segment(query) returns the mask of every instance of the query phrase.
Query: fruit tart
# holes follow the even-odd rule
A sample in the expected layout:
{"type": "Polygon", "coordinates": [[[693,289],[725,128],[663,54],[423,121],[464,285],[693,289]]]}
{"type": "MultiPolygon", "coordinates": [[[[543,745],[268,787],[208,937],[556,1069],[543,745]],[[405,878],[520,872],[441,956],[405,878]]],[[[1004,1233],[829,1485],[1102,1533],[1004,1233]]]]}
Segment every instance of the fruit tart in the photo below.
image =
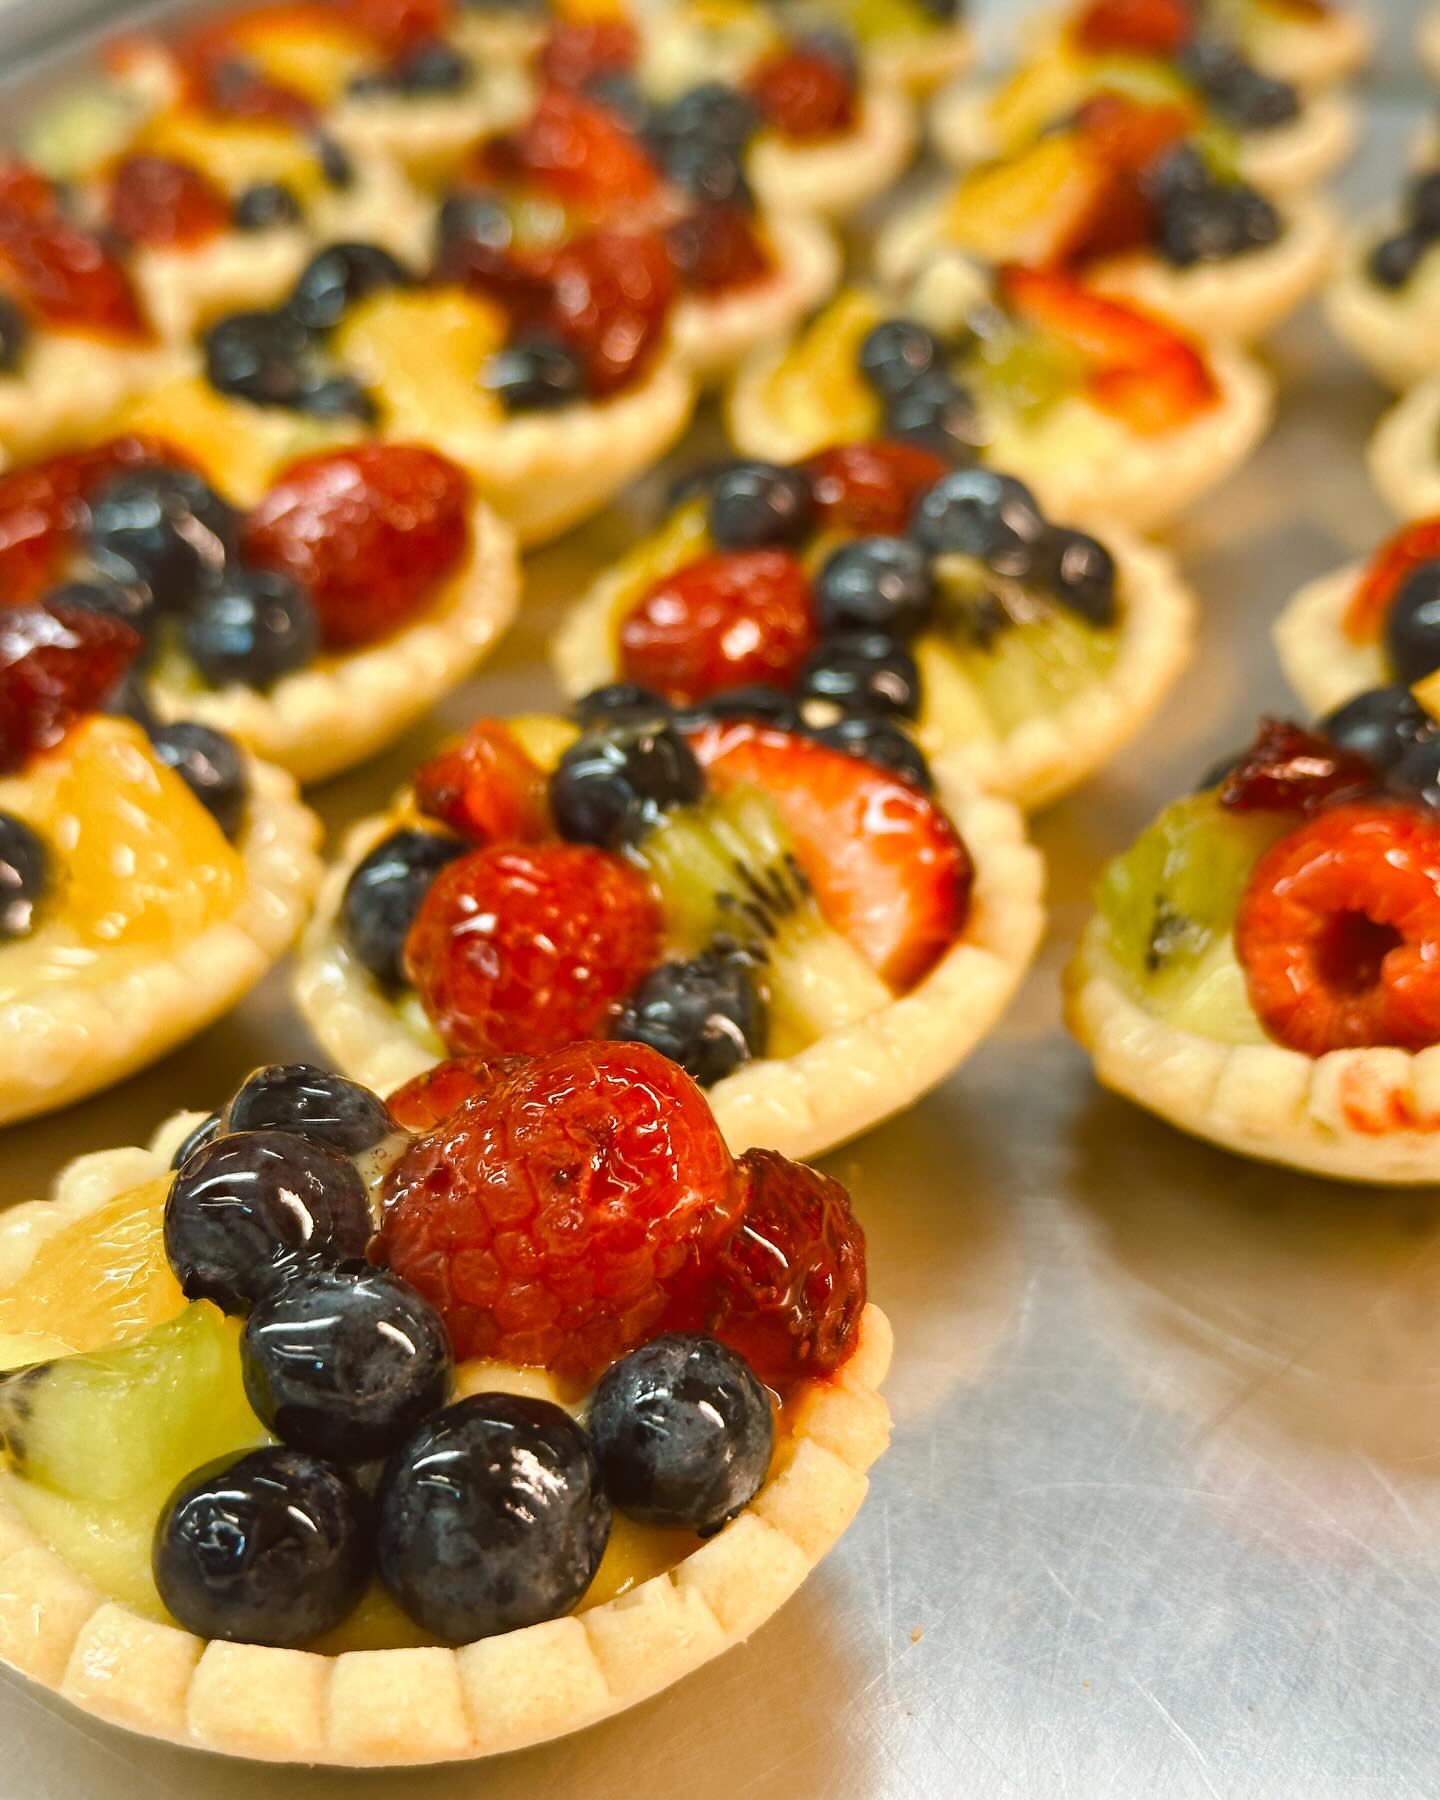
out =
{"type": "Polygon", "coordinates": [[[1440,375],[1410,387],[1379,421],[1367,445],[1366,460],[1371,479],[1393,514],[1402,519],[1417,519],[1440,513],[1440,375]]]}
{"type": "Polygon", "coordinates": [[[1324,302],[1330,326],[1378,379],[1399,390],[1440,373],[1440,351],[1435,324],[1440,320],[1440,154],[1432,149],[1425,166],[1408,175],[1399,204],[1363,224],[1351,237],[1324,302]]]}
{"type": "Polygon", "coordinates": [[[1440,827],[1440,738],[1403,688],[1360,696],[1313,731],[1270,718],[1240,758],[1173,805],[1101,874],[1096,909],[1067,977],[1067,1022],[1092,1054],[1099,1080],[1182,1128],[1250,1156],[1344,1179],[1378,1183],[1433,1183],[1440,1172],[1440,986],[1440,827]]]}
{"type": "Polygon", "coordinates": [[[1313,195],[1273,201],[1238,175],[1209,139],[1196,140],[1183,113],[1112,92],[1099,94],[1065,124],[1014,154],[974,168],[900,208],[878,237],[875,264],[883,281],[900,287],[937,254],[955,249],[993,261],[1074,272],[1098,292],[1140,305],[1206,338],[1250,341],[1272,329],[1316,291],[1329,271],[1337,234],[1333,211],[1313,195]]]}
{"type": "Polygon", "coordinates": [[[937,97],[930,115],[930,135],[941,156],[958,167],[1017,154],[1101,99],[1123,98],[1172,121],[1260,190],[1271,196],[1305,191],[1329,177],[1352,151],[1357,131],[1353,104],[1336,88],[1306,95],[1292,83],[1261,73],[1239,50],[1219,36],[1190,30],[1173,45],[1148,41],[1146,31],[1137,29],[1129,39],[1111,28],[1115,0],[1097,0],[1080,16],[1064,41],[1025,61],[1003,80],[958,82],[937,97]]]}
{"type": "Polygon", "coordinates": [[[618,682],[676,708],[719,708],[762,700],[771,719],[892,754],[921,773],[912,751],[1030,809],[1077,786],[1145,726],[1189,660],[1195,605],[1168,556],[1107,524],[1098,536],[1048,520],[1024,483],[988,468],[958,467],[915,445],[879,440],[836,446],[797,466],[742,460],[705,473],[687,488],[662,523],[594,584],[555,638],[554,662],[563,687],[577,699],[618,682]]]}
{"type": "Polygon", "coordinates": [[[642,1045],[601,1042],[452,1068],[384,1101],[364,1088],[303,1064],[257,1070],[218,1116],[180,1115],[152,1144],[80,1158],[61,1173],[53,1198],[10,1209],[0,1227],[0,1429],[0,1657],[88,1714],[144,1734],[251,1759],[362,1766],[480,1758],[573,1731],[659,1691],[751,1634],[793,1593],[854,1517],[888,1436],[889,1323],[867,1299],[865,1237],[840,1183],[764,1149],[732,1158],[700,1091],[678,1066],[642,1045]]]}
{"type": "Polygon", "coordinates": [[[423,766],[387,812],[359,823],[348,836],[302,950],[295,992],[317,1042],[344,1072],[387,1089],[452,1057],[548,1052],[580,1037],[613,1037],[647,1043],[678,1059],[704,1086],[732,1149],[764,1143],[796,1155],[819,1153],[902,1109],[951,1071],[995,1021],[1020,982],[1040,938],[1042,868],[1012,805],[976,791],[954,767],[932,772],[911,742],[879,720],[822,734],[767,718],[742,695],[706,711],[673,711],[652,697],[621,689],[590,697],[572,721],[546,716],[481,720],[423,766]]]}
{"type": "Polygon", "coordinates": [[[900,303],[859,288],[846,288],[796,336],[758,352],[744,364],[727,397],[730,437],[744,453],[777,461],[798,461],[836,443],[881,435],[952,457],[975,454],[1019,475],[1055,516],[1117,517],[1137,531],[1161,526],[1246,461],[1269,425],[1274,395],[1269,378],[1245,354],[1224,345],[1203,345],[1144,310],[1096,295],[1065,273],[1006,266],[992,272],[958,252],[931,261],[900,303]]]}
{"type": "MultiPolygon", "coordinates": [[[[7,602],[43,602],[134,633],[138,652],[127,685],[127,704],[141,722],[191,720],[233,736],[303,780],[317,780],[354,764],[395,738],[476,666],[514,615],[519,565],[510,533],[477,498],[464,471],[436,452],[417,444],[368,444],[304,456],[282,469],[251,508],[233,506],[194,459],[167,441],[132,433],[0,473],[0,591],[7,602]]],[[[223,442],[205,466],[224,469],[223,442]]]]}
{"type": "Polygon", "coordinates": [[[149,729],[115,712],[142,638],[121,616],[68,602],[61,593],[47,605],[24,601],[0,606],[0,1124],[54,1109],[112,1084],[198,1032],[242,997],[291,946],[319,881],[319,823],[299,802],[290,776],[249,756],[230,737],[191,719],[149,729]]]}

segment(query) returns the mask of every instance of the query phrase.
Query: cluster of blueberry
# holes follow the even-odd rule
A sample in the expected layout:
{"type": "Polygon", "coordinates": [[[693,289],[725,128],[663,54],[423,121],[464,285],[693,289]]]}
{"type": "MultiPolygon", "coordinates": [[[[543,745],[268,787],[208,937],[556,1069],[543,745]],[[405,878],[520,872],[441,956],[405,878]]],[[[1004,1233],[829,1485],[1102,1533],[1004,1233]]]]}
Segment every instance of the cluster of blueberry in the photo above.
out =
{"type": "Polygon", "coordinates": [[[1300,114],[1300,96],[1294,84],[1259,70],[1233,44],[1197,36],[1179,50],[1176,61],[1181,72],[1199,88],[1216,112],[1234,126],[1247,131],[1267,131],[1292,123],[1300,114]]]}
{"type": "Polygon", "coordinates": [[[347,92],[356,97],[416,97],[459,94],[471,86],[475,76],[473,61],[462,51],[441,38],[428,38],[407,47],[400,56],[384,67],[362,72],[350,81],[347,92]]]}
{"type": "Polygon", "coordinates": [[[448,1405],[454,1362],[444,1322],[423,1296],[388,1270],[363,1260],[372,1227],[367,1189],[408,1142],[375,1094],[315,1067],[295,1065],[260,1070],[181,1147],[165,1213],[165,1250],[184,1291],[245,1319],[241,1347],[244,1388],[259,1421],[281,1441],[196,1470],[177,1487],[158,1519],[152,1554],[157,1588],[173,1616],[202,1636],[285,1646],[308,1642],[341,1623],[375,1574],[417,1623],[441,1641],[463,1642],[559,1617],[580,1601],[599,1567],[616,1507],[642,1523],[711,1534],[749,1503],[768,1473],[774,1430],[769,1394],[741,1356],[705,1336],[670,1333],[612,1363],[591,1395],[584,1425],[551,1401],[481,1392],[448,1405]]]}
{"type": "Polygon", "coordinates": [[[1440,236],[1440,167],[1417,174],[1410,182],[1405,193],[1402,228],[1381,240],[1370,253],[1367,262],[1368,273],[1375,284],[1395,292],[1407,284],[1422,260],[1440,236]]]}
{"type": "Polygon", "coordinates": [[[1155,214],[1154,246],[1171,266],[1183,269],[1205,262],[1224,261],[1270,246],[1282,236],[1282,221],[1274,204],[1256,188],[1240,179],[1219,177],[1198,149],[1184,143],[1163,155],[1144,176],[1142,186],[1155,214]]]}

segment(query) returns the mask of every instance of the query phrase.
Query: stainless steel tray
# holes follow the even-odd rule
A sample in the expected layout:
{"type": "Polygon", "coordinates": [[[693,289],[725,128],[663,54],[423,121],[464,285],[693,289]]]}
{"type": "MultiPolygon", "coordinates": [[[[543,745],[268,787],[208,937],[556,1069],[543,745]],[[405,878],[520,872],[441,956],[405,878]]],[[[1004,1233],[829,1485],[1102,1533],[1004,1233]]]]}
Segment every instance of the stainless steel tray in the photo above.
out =
{"type": "MultiPolygon", "coordinates": [[[[0,1677],[0,1795],[95,1800],[239,1795],[621,1800],[657,1793],[697,1800],[889,1800],[1013,1795],[1036,1800],[1402,1800],[1440,1795],[1440,1737],[1434,1717],[1440,1606],[1440,1207],[1435,1196],[1344,1189],[1228,1159],[1101,1094],[1060,1025],[1057,979],[1100,861],[1285,695],[1267,640],[1268,622],[1294,584],[1371,545],[1386,521],[1362,474],[1360,449],[1383,400],[1307,316],[1273,345],[1286,396],[1280,426],[1260,457],[1173,537],[1207,607],[1201,655],[1160,725],[1101,779],[1036,826],[1050,864],[1054,919],[1045,959],[1001,1031],[941,1092],[832,1161],[855,1188],[870,1237],[874,1292],[896,1322],[895,1441],[856,1526],[799,1596],[746,1647],[609,1725],[498,1763],[411,1776],[266,1771],[157,1746],[93,1724],[12,1677],[0,1677]]],[[[37,1194],[68,1156],[144,1136],[176,1104],[210,1105],[256,1062],[307,1050],[279,976],[196,1044],[93,1104],[0,1137],[5,1200],[37,1194]]],[[[553,700],[543,652],[564,604],[642,516],[622,507],[534,561],[526,613],[492,667],[405,745],[316,797],[332,829],[382,802],[428,744],[475,712],[553,700]]],[[[1346,189],[1352,204],[1390,191],[1420,98],[1388,89],[1374,100],[1371,139],[1346,189]]],[[[1381,0],[1391,68],[1404,80],[1413,6],[1381,0]]],[[[26,22],[54,22],[55,7],[26,5],[26,22]]]]}

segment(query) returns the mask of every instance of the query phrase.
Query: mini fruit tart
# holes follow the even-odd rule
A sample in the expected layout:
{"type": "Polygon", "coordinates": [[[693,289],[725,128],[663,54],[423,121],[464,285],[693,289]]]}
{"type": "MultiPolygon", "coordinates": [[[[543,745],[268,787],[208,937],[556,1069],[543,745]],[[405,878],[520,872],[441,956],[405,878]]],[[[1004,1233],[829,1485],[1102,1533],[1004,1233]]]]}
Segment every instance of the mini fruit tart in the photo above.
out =
{"type": "Polygon", "coordinates": [[[1410,387],[1379,421],[1366,449],[1366,462],[1372,481],[1393,514],[1402,519],[1421,518],[1440,513],[1440,375],[1410,387]]]}
{"type": "Polygon", "coordinates": [[[937,254],[954,249],[996,262],[1075,272],[1097,291],[1144,307],[1206,338],[1244,342],[1263,336],[1305,301],[1329,273],[1337,236],[1333,211],[1312,195],[1276,203],[1228,169],[1209,143],[1193,140],[1183,112],[1111,91],[1094,96],[1066,125],[1011,156],[981,165],[900,209],[879,234],[875,263],[882,280],[899,288],[937,254]]]}
{"type": "Polygon", "coordinates": [[[1440,1167],[1440,738],[1401,689],[1358,699],[1315,732],[1278,720],[1263,721],[1256,741],[1225,774],[1172,806],[1100,875],[1095,913],[1067,977],[1067,1022],[1092,1054],[1099,1080],[1178,1126],[1246,1155],[1352,1181],[1433,1184],[1440,1167]]]}
{"type": "Polygon", "coordinates": [[[1440,156],[1432,151],[1425,167],[1409,175],[1399,205],[1364,224],[1349,240],[1337,273],[1325,296],[1325,309],[1332,329],[1378,379],[1399,390],[1440,373],[1440,258],[1440,156]]]}
{"type": "Polygon", "coordinates": [[[1194,603],[1168,556],[1107,525],[1101,539],[1048,521],[1023,483],[987,468],[953,468],[929,451],[898,442],[872,441],[834,447],[797,466],[741,460],[713,472],[580,600],[554,642],[554,661],[562,686],[588,710],[595,690],[619,681],[681,708],[725,708],[761,700],[774,721],[809,725],[925,774],[908,733],[938,767],[957,766],[981,787],[1034,809],[1077,786],[1145,726],[1189,660],[1194,603]]]}
{"type": "Polygon", "coordinates": [[[950,1072],[994,1023],[1021,980],[1040,938],[1042,866],[1012,805],[977,793],[954,767],[931,774],[914,745],[881,722],[817,735],[737,705],[679,716],[652,695],[605,692],[581,708],[582,726],[551,718],[480,722],[424,766],[388,812],[359,823],[348,836],[303,949],[295,991],[311,1030],[339,1068],[384,1087],[417,1076],[448,1055],[506,1055],[554,1049],[577,1037],[614,1036],[663,1048],[702,1082],[733,1149],[766,1142],[790,1154],[817,1154],[901,1110],[950,1072]]]}
{"type": "Polygon", "coordinates": [[[319,881],[319,823],[299,802],[289,776],[247,757],[229,737],[191,720],[146,731],[131,719],[109,716],[141,638],[123,619],[57,599],[50,607],[21,602],[0,607],[0,1124],[52,1110],[113,1084],[204,1028],[243,996],[290,949],[319,881]]]}
{"type": "Polygon", "coordinates": [[[742,368],[727,398],[730,437],[744,453],[777,461],[798,461],[836,443],[884,435],[951,457],[975,454],[1022,476],[1054,515],[1121,518],[1135,531],[1160,527],[1242,464],[1263,437],[1272,413],[1273,385],[1256,364],[1233,347],[1195,343],[1171,325],[1137,308],[1097,296],[1067,275],[1008,267],[993,273],[955,252],[930,262],[901,305],[866,290],[846,288],[795,337],[757,352],[742,368]]]}
{"type": "Polygon", "coordinates": [[[517,557],[510,533],[473,494],[473,485],[457,465],[422,445],[374,444],[306,456],[287,466],[250,510],[233,507],[186,455],[157,439],[130,434],[0,474],[0,585],[8,600],[39,600],[132,628],[140,649],[127,700],[140,719],[193,720],[227,734],[304,780],[318,780],[360,761],[400,734],[477,665],[512,618],[518,591],[517,557]]]}
{"type": "Polygon", "coordinates": [[[930,135],[940,154],[957,167],[1017,154],[1103,96],[1120,96],[1173,117],[1176,125],[1269,196],[1305,191],[1332,175],[1355,147],[1355,107],[1339,89],[1304,95],[1294,84],[1259,72],[1236,47],[1216,37],[1189,32],[1174,45],[1151,42],[1142,28],[1129,39],[1113,27],[1116,0],[1097,0],[1079,16],[1065,42],[1027,60],[1002,81],[959,82],[938,96],[930,115],[930,135]]]}
{"type": "Polygon", "coordinates": [[[535,1057],[455,1064],[386,1102],[360,1086],[303,1064],[257,1070],[219,1115],[172,1120],[150,1149],[111,1150],[70,1164],[51,1199],[11,1209],[0,1227],[0,1430],[0,1657],[90,1715],[147,1735],[254,1760],[341,1765],[418,1765],[504,1753],[591,1724],[665,1688],[761,1627],[845,1532],[888,1441],[889,1322],[867,1299],[865,1238],[841,1184],[767,1150],[732,1158],[701,1093],[679,1067],[643,1045],[597,1042],[535,1057]]]}

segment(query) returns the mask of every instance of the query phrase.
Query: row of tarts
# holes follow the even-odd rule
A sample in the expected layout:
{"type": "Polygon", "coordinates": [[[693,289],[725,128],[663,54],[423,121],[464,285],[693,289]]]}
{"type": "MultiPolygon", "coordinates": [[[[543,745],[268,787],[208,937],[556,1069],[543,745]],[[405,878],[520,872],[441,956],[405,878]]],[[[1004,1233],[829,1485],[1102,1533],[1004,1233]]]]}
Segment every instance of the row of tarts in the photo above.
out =
{"type": "MultiPolygon", "coordinates": [[[[1187,664],[1197,606],[1169,555],[1144,537],[1244,463],[1269,423],[1271,382],[1246,347],[1326,283],[1335,328],[1392,379],[1426,375],[1440,259],[1440,178],[1412,177],[1401,209],[1344,248],[1318,186],[1349,148],[1364,21],[1309,0],[1094,0],[1037,22],[1004,78],[972,83],[964,22],[929,0],[690,0],[644,14],[434,0],[283,0],[110,46],[93,81],[37,115],[0,186],[0,1114],[26,1118],[96,1091],[204,1027],[300,941],[294,996],[329,1065],[262,1068],[214,1113],[177,1114],[148,1146],[81,1158],[0,1224],[0,1656],[102,1718],[255,1758],[364,1764],[480,1756],[577,1728],[669,1684],[768,1618],[848,1524],[887,1436],[888,1322],[867,1300],[864,1237],[843,1187],[801,1163],[910,1104],[983,1038],[1021,982],[1043,933],[1042,869],[1022,817],[1074,788],[1144,729],[1187,664]],[[481,663],[520,603],[520,552],[589,516],[677,442],[703,389],[719,389],[736,455],[683,476],[650,531],[576,599],[552,646],[565,711],[474,722],[321,869],[317,823],[296,792],[387,745],[481,663]],[[887,213],[867,280],[844,283],[833,223],[889,189],[914,156],[922,107],[947,175],[887,213]]],[[[1069,980],[1069,1017],[1104,1080],[1186,1128],[1251,1154],[1359,1181],[1434,1179],[1440,1075],[1440,524],[1424,519],[1286,609],[1276,641],[1314,727],[1273,722],[1107,868],[1069,980]]],[[[1440,483],[1440,399],[1420,384],[1376,437],[1375,466],[1440,483]]]]}

